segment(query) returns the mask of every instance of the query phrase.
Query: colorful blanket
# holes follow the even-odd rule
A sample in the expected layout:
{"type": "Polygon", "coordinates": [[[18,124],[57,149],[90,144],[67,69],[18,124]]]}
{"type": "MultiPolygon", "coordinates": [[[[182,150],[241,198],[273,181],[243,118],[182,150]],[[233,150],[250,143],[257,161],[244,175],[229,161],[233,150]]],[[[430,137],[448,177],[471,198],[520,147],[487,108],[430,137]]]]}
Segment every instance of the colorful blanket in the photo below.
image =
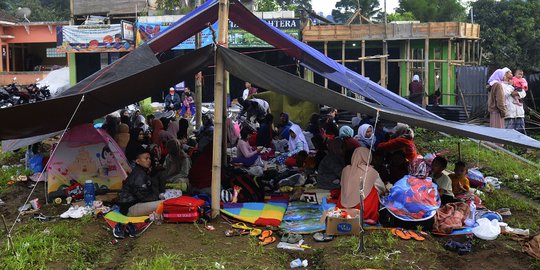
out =
{"type": "Polygon", "coordinates": [[[238,220],[251,223],[255,225],[264,226],[270,225],[275,226],[279,226],[282,220],[287,207],[287,202],[282,200],[274,200],[266,203],[255,202],[245,203],[225,203],[221,212],[223,214],[238,220]]]}
{"type": "Polygon", "coordinates": [[[323,212],[322,206],[309,203],[301,202],[291,202],[284,216],[283,221],[281,224],[281,228],[286,231],[292,233],[304,234],[308,234],[320,231],[324,231],[326,227],[324,223],[321,223],[321,220],[323,212]]]}
{"type": "Polygon", "coordinates": [[[440,198],[437,189],[437,185],[432,182],[430,178],[425,179],[421,179],[406,175],[396,183],[394,185],[390,190],[388,196],[382,198],[382,203],[389,211],[393,215],[402,220],[411,221],[419,221],[426,220],[434,216],[437,210],[440,206],[440,198]]]}

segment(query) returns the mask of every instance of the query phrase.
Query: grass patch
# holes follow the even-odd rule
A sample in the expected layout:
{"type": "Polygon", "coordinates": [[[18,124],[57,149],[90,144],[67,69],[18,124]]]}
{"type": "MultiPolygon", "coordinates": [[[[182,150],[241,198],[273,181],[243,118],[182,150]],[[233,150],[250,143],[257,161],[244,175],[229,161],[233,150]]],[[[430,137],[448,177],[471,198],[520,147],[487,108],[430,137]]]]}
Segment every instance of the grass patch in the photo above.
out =
{"type": "Polygon", "coordinates": [[[511,227],[527,229],[527,228],[535,232],[540,231],[540,207],[523,199],[518,198],[514,195],[504,190],[496,190],[496,191],[482,198],[484,205],[489,209],[495,210],[503,207],[510,208],[513,214],[513,216],[509,218],[511,227]]]}
{"type": "MultiPolygon", "coordinates": [[[[540,200],[540,168],[527,164],[512,157],[504,153],[487,149],[468,139],[457,137],[446,137],[436,132],[428,131],[421,129],[416,129],[415,142],[420,153],[424,154],[432,152],[440,152],[446,150],[450,152],[444,156],[449,160],[448,169],[453,171],[453,164],[459,160],[458,149],[458,144],[461,144],[461,156],[463,160],[473,167],[478,166],[485,176],[492,176],[497,178],[507,187],[514,191],[536,200],[540,200]],[[518,176],[516,180],[515,175],[518,176]]],[[[528,153],[528,157],[538,164],[538,153],[534,151],[528,153]]],[[[515,152],[519,152],[523,150],[513,147],[509,148],[515,152]]]]}
{"type": "Polygon", "coordinates": [[[370,231],[366,233],[365,240],[365,252],[361,253],[356,252],[358,245],[359,238],[357,236],[345,237],[340,237],[335,240],[335,247],[339,255],[337,260],[347,269],[372,268],[385,269],[398,263],[400,258],[400,252],[397,252],[395,247],[399,240],[391,234],[390,231],[384,230],[379,231],[370,231]]]}
{"type": "Polygon", "coordinates": [[[102,247],[91,243],[85,243],[80,241],[81,233],[81,223],[70,221],[63,221],[56,223],[42,223],[35,221],[31,221],[18,229],[13,237],[15,248],[17,255],[13,257],[12,253],[5,248],[0,251],[0,263],[3,269],[47,269],[49,264],[61,263],[63,268],[74,269],[84,269],[95,266],[97,262],[107,262],[110,258],[108,254],[103,252],[102,247]]]}

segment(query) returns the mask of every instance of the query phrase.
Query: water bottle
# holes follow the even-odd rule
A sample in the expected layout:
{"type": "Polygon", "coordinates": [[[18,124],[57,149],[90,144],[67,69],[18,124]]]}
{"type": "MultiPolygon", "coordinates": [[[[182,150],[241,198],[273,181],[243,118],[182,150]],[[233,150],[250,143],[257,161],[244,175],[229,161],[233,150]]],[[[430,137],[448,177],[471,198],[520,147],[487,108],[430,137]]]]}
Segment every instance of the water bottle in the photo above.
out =
{"type": "Polygon", "coordinates": [[[471,201],[470,206],[470,213],[468,218],[464,222],[467,227],[473,227],[475,223],[476,207],[473,201],[471,201]]]}
{"type": "Polygon", "coordinates": [[[87,180],[85,181],[84,190],[84,197],[85,205],[91,207],[92,207],[93,203],[95,199],[95,188],[92,180],[87,180]]]}

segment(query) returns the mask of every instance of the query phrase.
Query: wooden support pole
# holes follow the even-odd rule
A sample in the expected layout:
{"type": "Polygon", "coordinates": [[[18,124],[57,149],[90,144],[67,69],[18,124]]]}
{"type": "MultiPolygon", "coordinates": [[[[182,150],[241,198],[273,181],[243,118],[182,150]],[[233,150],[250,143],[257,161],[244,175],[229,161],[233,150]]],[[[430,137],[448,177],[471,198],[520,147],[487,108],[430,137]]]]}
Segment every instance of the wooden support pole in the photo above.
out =
{"type": "MultiPolygon", "coordinates": [[[[327,56],[328,56],[328,41],[324,41],[324,55],[327,56]]],[[[327,88],[328,88],[328,79],[325,78],[324,81],[324,87],[327,88]]]]}
{"type": "Polygon", "coordinates": [[[380,85],[385,88],[386,88],[386,72],[385,68],[386,66],[385,62],[386,58],[385,57],[381,57],[380,60],[380,85]]]}
{"type": "MultiPolygon", "coordinates": [[[[387,59],[388,59],[388,44],[386,39],[384,40],[383,41],[383,55],[386,55],[387,57],[385,58],[381,58],[381,65],[383,66],[384,70],[384,77],[382,73],[381,76],[381,80],[382,84],[381,85],[385,88],[387,88],[388,78],[387,80],[388,68],[388,63],[387,59]]],[[[385,26],[385,37],[386,35],[386,24],[385,26]]]]}
{"type": "Polygon", "coordinates": [[[422,107],[426,108],[427,102],[427,97],[426,93],[429,93],[429,39],[427,38],[425,39],[424,54],[424,88],[422,92],[422,107]]]}
{"type": "MultiPolygon", "coordinates": [[[[362,59],[365,57],[365,40],[362,40],[361,43],[362,44],[361,55],[362,59]]],[[[361,62],[361,73],[362,71],[361,75],[364,76],[365,76],[365,60],[363,60],[361,62]]]]}
{"type": "MultiPolygon", "coordinates": [[[[452,53],[451,49],[452,43],[450,39],[448,39],[447,58],[447,84],[446,82],[447,87],[446,104],[450,104],[451,84],[452,70],[451,61],[452,57],[452,53]]],[[[441,96],[441,102],[442,100],[443,96],[442,98],[441,96]]]]}
{"type": "MultiPolygon", "coordinates": [[[[201,125],[202,121],[202,81],[203,79],[202,72],[198,72],[195,76],[195,93],[196,97],[195,101],[196,109],[196,116],[195,114],[196,129],[199,129],[201,125]]],[[[201,48],[202,44],[202,36],[201,32],[200,32],[196,34],[195,39],[195,43],[196,49],[197,49],[201,48]]],[[[198,0],[198,6],[202,5],[201,4],[201,0],[198,0]]]]}
{"type": "MultiPolygon", "coordinates": [[[[342,65],[345,66],[345,49],[346,41],[344,40],[342,40],[341,47],[341,55],[342,65]]],[[[346,93],[345,94],[345,89],[342,85],[341,90],[341,92],[344,96],[346,93]]]]}
{"type": "Polygon", "coordinates": [[[406,62],[405,66],[406,72],[405,81],[406,79],[406,84],[405,96],[409,96],[410,95],[408,86],[411,80],[410,77],[410,70],[411,62],[410,64],[411,56],[410,46],[410,42],[409,38],[406,42],[406,62]]]}
{"type": "MultiPolygon", "coordinates": [[[[223,105],[224,101],[223,99],[225,90],[224,79],[225,72],[223,59],[218,55],[216,56],[215,77],[214,102],[215,106],[214,115],[213,153],[212,170],[211,202],[212,212],[213,219],[219,215],[220,207],[221,176],[222,160],[222,150],[223,117],[223,105]]],[[[218,21],[218,41],[219,45],[226,46],[228,41],[228,18],[229,0],[219,0],[218,21]]]]}

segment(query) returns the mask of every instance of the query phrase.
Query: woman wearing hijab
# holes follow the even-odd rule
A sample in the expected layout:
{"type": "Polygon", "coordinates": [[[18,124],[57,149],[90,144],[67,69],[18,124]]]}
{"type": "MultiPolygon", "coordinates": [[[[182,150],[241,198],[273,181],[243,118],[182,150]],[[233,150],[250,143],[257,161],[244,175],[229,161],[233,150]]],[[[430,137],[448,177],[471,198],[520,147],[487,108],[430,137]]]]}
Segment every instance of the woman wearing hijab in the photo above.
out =
{"type": "Polygon", "coordinates": [[[179,130],[179,121],[176,121],[174,118],[170,120],[167,127],[167,131],[175,137],[176,137],[177,134],[179,130]]]}
{"type": "Polygon", "coordinates": [[[236,146],[239,141],[240,134],[238,134],[233,121],[231,118],[227,118],[226,120],[227,138],[228,143],[228,147],[232,147],[236,146]]]}
{"type": "Polygon", "coordinates": [[[128,111],[124,109],[120,111],[120,122],[128,125],[128,127],[131,126],[131,119],[129,115],[129,111],[128,111]]]}
{"type": "Polygon", "coordinates": [[[187,133],[188,133],[189,123],[187,119],[183,118],[180,118],[178,122],[179,126],[177,134],[176,134],[178,139],[186,139],[188,138],[187,133]]]}
{"type": "Polygon", "coordinates": [[[358,129],[358,136],[359,142],[361,146],[369,149],[376,150],[377,144],[378,143],[372,126],[368,124],[362,124],[358,129]]]}
{"type": "Polygon", "coordinates": [[[308,126],[306,130],[308,132],[312,133],[314,137],[315,136],[321,134],[320,121],[320,115],[316,113],[313,113],[310,118],[308,126]]]}
{"type": "Polygon", "coordinates": [[[336,138],[338,139],[333,140],[328,143],[328,150],[326,155],[321,161],[318,167],[317,172],[318,172],[317,179],[317,187],[323,189],[330,190],[335,189],[340,187],[340,183],[341,175],[342,171],[345,166],[343,151],[343,142],[340,138],[336,138]]]}
{"type": "Polygon", "coordinates": [[[264,120],[261,124],[258,130],[257,135],[256,142],[257,146],[262,146],[268,148],[272,147],[272,138],[274,137],[273,124],[273,115],[269,113],[269,114],[266,115],[264,120]]]}
{"type": "Polygon", "coordinates": [[[309,152],[309,147],[307,142],[301,129],[298,125],[294,124],[290,127],[289,133],[288,148],[288,152],[284,153],[277,158],[278,163],[287,165],[288,166],[296,166],[296,161],[295,156],[301,151],[309,152]]]}
{"type": "Polygon", "coordinates": [[[422,98],[423,86],[418,74],[417,76],[415,73],[412,80],[409,85],[409,100],[414,103],[417,104],[421,105],[422,103],[422,98]]]}
{"type": "Polygon", "coordinates": [[[125,152],[127,145],[130,139],[129,126],[126,124],[123,123],[119,125],[119,129],[118,133],[114,136],[114,138],[120,148],[125,152]]]}
{"type": "Polygon", "coordinates": [[[352,157],[351,165],[346,166],[343,170],[341,176],[341,191],[337,206],[340,208],[360,208],[360,202],[361,198],[364,198],[364,219],[366,223],[374,224],[378,222],[379,198],[379,194],[384,193],[385,189],[384,184],[380,178],[376,170],[370,165],[370,151],[366,148],[360,147],[355,150],[352,157]]]}
{"type": "Polygon", "coordinates": [[[418,155],[416,150],[416,146],[414,142],[414,133],[412,129],[406,124],[399,123],[394,129],[394,138],[389,140],[390,141],[380,143],[377,148],[383,151],[388,153],[392,153],[400,151],[404,154],[408,162],[411,162],[416,159],[418,155]]]}
{"type": "Polygon", "coordinates": [[[289,120],[289,116],[288,113],[283,112],[280,116],[280,123],[278,126],[278,133],[281,139],[289,139],[289,131],[291,127],[294,124],[289,120]]]}
{"type": "Polygon", "coordinates": [[[185,183],[186,187],[182,189],[183,192],[187,191],[187,185],[189,182],[188,176],[191,168],[191,161],[188,155],[182,150],[182,146],[180,142],[176,139],[171,140],[167,141],[166,146],[168,153],[167,157],[165,158],[163,176],[165,181],[161,181],[164,183],[185,183]]]}
{"type": "Polygon", "coordinates": [[[145,132],[147,132],[149,130],[149,126],[146,123],[146,121],[143,115],[140,114],[136,116],[133,121],[133,128],[140,128],[145,132]]]}
{"type": "Polygon", "coordinates": [[[488,94],[488,110],[490,113],[490,127],[501,128],[505,128],[505,124],[504,119],[507,113],[507,108],[504,88],[503,86],[505,75],[510,72],[511,73],[510,69],[506,68],[502,68],[495,71],[490,77],[488,81],[489,86],[490,86],[488,94]]]}
{"type": "Polygon", "coordinates": [[[140,128],[132,128],[134,129],[130,130],[130,134],[129,141],[126,147],[126,152],[125,150],[126,157],[130,163],[132,162],[136,159],[139,149],[144,148],[143,146],[145,137],[145,135],[144,131],[140,128]]]}
{"type": "Polygon", "coordinates": [[[152,128],[152,143],[158,145],[160,145],[160,138],[159,136],[160,132],[164,130],[164,127],[162,122],[158,119],[154,119],[151,126],[152,128]]]}
{"type": "Polygon", "coordinates": [[[357,140],[353,138],[354,134],[354,132],[352,128],[348,126],[344,126],[340,128],[339,133],[339,137],[343,142],[345,149],[345,151],[352,151],[357,148],[361,146],[358,140],[357,140]]]}

